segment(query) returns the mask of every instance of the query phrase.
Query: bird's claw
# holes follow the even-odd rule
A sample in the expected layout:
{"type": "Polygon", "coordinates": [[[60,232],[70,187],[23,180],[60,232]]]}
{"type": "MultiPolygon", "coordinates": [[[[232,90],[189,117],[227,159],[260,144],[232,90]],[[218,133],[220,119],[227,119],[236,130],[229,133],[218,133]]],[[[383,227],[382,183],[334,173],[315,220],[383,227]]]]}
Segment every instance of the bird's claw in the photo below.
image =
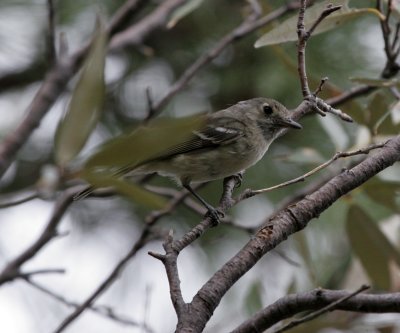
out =
{"type": "Polygon", "coordinates": [[[235,182],[235,188],[239,188],[241,186],[243,178],[243,172],[240,172],[232,176],[234,178],[235,182]]]}
{"type": "Polygon", "coordinates": [[[220,222],[220,218],[224,218],[225,214],[220,210],[212,207],[208,207],[208,212],[206,213],[206,217],[210,217],[212,221],[213,226],[217,226],[220,222]]]}

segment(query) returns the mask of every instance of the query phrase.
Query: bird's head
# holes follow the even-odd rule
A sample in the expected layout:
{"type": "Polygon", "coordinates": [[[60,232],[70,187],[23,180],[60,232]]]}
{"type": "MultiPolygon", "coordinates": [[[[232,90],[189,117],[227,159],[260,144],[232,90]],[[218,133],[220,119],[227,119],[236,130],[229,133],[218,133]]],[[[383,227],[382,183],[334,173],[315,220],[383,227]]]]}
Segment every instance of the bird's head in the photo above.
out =
{"type": "Polygon", "coordinates": [[[300,129],[303,127],[291,118],[291,114],[285,106],[275,100],[267,98],[256,98],[240,102],[239,103],[244,110],[246,110],[245,114],[258,124],[258,126],[262,129],[263,133],[266,138],[273,138],[282,128],[289,128],[300,129]]]}

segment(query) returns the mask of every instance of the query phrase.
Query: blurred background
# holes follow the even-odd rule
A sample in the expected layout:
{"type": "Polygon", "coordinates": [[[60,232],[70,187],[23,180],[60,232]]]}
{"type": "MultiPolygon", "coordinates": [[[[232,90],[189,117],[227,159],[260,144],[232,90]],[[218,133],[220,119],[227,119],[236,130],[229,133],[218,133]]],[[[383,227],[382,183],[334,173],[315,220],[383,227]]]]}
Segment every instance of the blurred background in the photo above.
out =
{"type": "MultiPolygon", "coordinates": [[[[337,289],[356,289],[364,282],[372,284],[377,291],[398,291],[400,286],[398,261],[390,259],[399,246],[399,189],[400,169],[397,164],[366,185],[341,199],[304,230],[287,240],[266,256],[227,293],[207,327],[205,332],[225,332],[234,328],[256,311],[290,292],[306,291],[318,287],[337,289]],[[367,226],[383,231],[393,248],[389,256],[372,257],[369,251],[378,252],[381,242],[355,236],[354,229],[363,236],[365,232],[349,222],[360,218],[367,226]],[[384,272],[373,260],[385,262],[384,272]]],[[[52,268],[66,269],[64,274],[45,274],[32,277],[36,287],[20,278],[0,287],[0,330],[11,333],[30,332],[52,332],[73,308],[38,289],[38,285],[44,286],[67,301],[80,304],[93,292],[139,237],[149,210],[119,195],[107,198],[87,199],[72,204],[61,223],[58,231],[65,236],[56,238],[23,266],[23,272],[52,268]]],[[[211,1],[203,0],[194,11],[185,16],[170,29],[157,29],[141,45],[110,53],[105,62],[106,95],[103,117],[75,163],[79,165],[102,141],[135,128],[148,114],[146,89],[150,89],[152,100],[157,102],[168,92],[169,88],[196,59],[242,22],[250,10],[244,1],[234,0],[211,1]]],[[[296,68],[296,44],[292,43],[254,49],[255,41],[280,22],[273,22],[231,45],[196,75],[182,91],[178,93],[164,109],[162,115],[176,117],[224,108],[241,100],[262,96],[277,99],[289,108],[295,108],[302,100],[296,68]]],[[[246,172],[240,191],[247,188],[257,189],[271,186],[298,176],[328,159],[337,151],[362,147],[395,133],[391,132],[373,133],[367,121],[371,109],[378,105],[382,114],[396,103],[389,91],[381,89],[340,107],[356,119],[356,123],[348,124],[330,115],[324,118],[314,115],[302,119],[303,130],[290,132],[275,142],[264,159],[246,172]]],[[[47,1],[0,0],[0,138],[4,137],[19,124],[50,66],[46,55],[47,1]]],[[[87,310],[65,331],[72,332],[173,332],[177,320],[170,299],[165,271],[161,263],[148,255],[148,251],[162,252],[161,240],[153,240],[138,252],[115,283],[94,304],[111,307],[120,317],[135,321],[138,325],[130,325],[87,310]]],[[[189,302],[196,292],[221,265],[238,251],[251,236],[244,227],[257,227],[284,202],[306,187],[328,178],[355,160],[342,160],[304,182],[243,201],[228,213],[238,227],[219,225],[181,253],[179,263],[184,299],[189,302]]],[[[325,92],[325,98],[355,86],[350,77],[378,78],[386,63],[379,23],[375,15],[364,15],[332,31],[312,37],[307,49],[307,66],[312,90],[316,88],[321,78],[327,76],[331,85],[325,92]]],[[[58,123],[66,110],[76,78],[74,79],[35,131],[1,181],[1,202],[35,192],[43,174],[54,165],[54,137],[58,123]]],[[[38,237],[50,216],[58,193],[47,194],[22,204],[0,210],[0,268],[26,248],[38,237]]],[[[57,40],[63,33],[70,55],[92,37],[97,13],[109,18],[124,1],[57,0],[55,4],[57,40]]],[[[365,315],[334,312],[294,330],[299,332],[342,332],[397,332],[400,326],[400,315],[365,315]]],[[[161,230],[173,229],[177,238],[198,223],[202,217],[181,204],[172,214],[161,219],[156,226],[161,230]]],[[[216,204],[222,191],[222,181],[215,181],[202,188],[200,194],[211,203],[216,204]]],[[[139,20],[162,1],[148,1],[132,20],[139,20]]],[[[261,0],[264,15],[287,2],[261,0]]],[[[177,188],[171,180],[156,177],[151,180],[153,185],[177,188]]],[[[374,7],[375,1],[350,1],[351,6],[374,7]]],[[[388,117],[398,132],[400,120],[388,117]]]]}

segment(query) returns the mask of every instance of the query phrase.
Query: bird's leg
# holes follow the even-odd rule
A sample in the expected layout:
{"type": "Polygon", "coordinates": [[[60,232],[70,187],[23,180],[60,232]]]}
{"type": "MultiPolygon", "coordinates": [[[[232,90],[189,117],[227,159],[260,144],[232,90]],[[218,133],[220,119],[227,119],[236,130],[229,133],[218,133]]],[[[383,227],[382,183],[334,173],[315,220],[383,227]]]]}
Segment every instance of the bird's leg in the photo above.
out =
{"type": "Polygon", "coordinates": [[[241,186],[243,178],[244,170],[243,170],[239,172],[238,173],[231,176],[232,177],[235,179],[235,188],[239,188],[241,186]]]}
{"type": "Polygon", "coordinates": [[[187,184],[183,184],[183,187],[189,191],[208,211],[209,212],[207,214],[211,217],[214,224],[214,225],[218,225],[220,220],[220,217],[224,217],[224,213],[214,207],[206,202],[203,198],[194,191],[191,186],[187,184]]]}

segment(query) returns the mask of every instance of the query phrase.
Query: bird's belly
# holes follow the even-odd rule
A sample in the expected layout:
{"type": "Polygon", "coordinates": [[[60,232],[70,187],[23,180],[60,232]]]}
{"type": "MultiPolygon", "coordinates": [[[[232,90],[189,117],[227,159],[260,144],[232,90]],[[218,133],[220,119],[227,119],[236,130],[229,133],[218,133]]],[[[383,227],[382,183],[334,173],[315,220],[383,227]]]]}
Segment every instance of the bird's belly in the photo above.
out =
{"type": "Polygon", "coordinates": [[[171,176],[180,179],[183,183],[196,182],[204,182],[224,178],[235,174],[250,167],[260,160],[263,156],[268,147],[261,147],[258,149],[252,149],[242,150],[239,152],[234,149],[227,147],[221,147],[218,149],[205,152],[178,155],[169,161],[171,163],[165,163],[164,167],[157,170],[160,175],[171,176]]]}

